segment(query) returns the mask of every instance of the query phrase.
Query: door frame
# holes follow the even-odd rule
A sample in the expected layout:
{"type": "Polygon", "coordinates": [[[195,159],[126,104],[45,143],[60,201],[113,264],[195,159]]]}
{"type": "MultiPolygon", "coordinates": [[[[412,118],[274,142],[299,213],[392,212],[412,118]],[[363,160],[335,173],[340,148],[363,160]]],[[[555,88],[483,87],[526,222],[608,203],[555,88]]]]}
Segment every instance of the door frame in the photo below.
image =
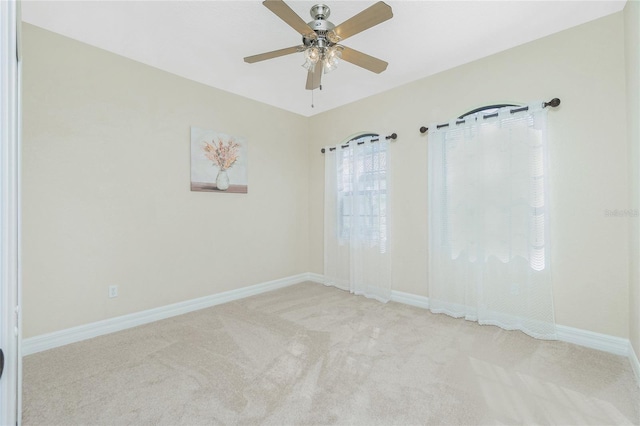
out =
{"type": "Polygon", "coordinates": [[[0,425],[19,425],[21,421],[21,365],[20,342],[21,337],[20,290],[20,151],[21,129],[21,52],[19,47],[20,15],[20,5],[19,0],[0,1],[0,346],[4,353],[4,370],[0,382],[0,425]]]}

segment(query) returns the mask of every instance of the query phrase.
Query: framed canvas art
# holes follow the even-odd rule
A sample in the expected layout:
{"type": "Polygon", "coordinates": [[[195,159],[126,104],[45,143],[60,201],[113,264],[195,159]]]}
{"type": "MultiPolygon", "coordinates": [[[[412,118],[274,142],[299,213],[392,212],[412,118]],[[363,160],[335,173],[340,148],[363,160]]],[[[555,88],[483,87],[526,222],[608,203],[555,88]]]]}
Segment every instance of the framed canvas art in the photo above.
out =
{"type": "Polygon", "coordinates": [[[247,154],[248,150],[247,141],[241,137],[228,135],[223,133],[191,126],[191,191],[238,193],[248,193],[247,172],[247,154]]]}

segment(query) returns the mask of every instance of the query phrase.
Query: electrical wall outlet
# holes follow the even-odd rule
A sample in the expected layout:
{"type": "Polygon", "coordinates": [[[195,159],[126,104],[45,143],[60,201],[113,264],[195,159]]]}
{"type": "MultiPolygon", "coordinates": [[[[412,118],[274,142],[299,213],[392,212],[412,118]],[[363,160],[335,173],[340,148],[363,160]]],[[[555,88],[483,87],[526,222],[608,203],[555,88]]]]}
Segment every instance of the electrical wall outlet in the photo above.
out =
{"type": "Polygon", "coordinates": [[[114,298],[118,296],[118,286],[116,285],[111,285],[110,287],[109,285],[108,294],[109,298],[114,298]]]}

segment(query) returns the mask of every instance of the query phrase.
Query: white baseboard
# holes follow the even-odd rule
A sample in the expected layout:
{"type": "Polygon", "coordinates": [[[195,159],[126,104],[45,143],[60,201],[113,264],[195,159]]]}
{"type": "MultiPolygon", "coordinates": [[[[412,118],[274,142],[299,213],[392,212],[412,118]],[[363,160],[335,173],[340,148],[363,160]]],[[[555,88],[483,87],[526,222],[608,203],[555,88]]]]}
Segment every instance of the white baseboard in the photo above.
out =
{"type": "Polygon", "coordinates": [[[629,358],[636,380],[638,387],[640,387],[640,362],[638,356],[634,350],[634,349],[630,342],[629,343],[629,358]]]}
{"type": "Polygon", "coordinates": [[[618,355],[629,356],[629,340],[622,338],[613,336],[565,326],[557,325],[558,340],[618,355]]]}
{"type": "Polygon", "coordinates": [[[21,347],[23,356],[115,332],[194,311],[240,299],[296,284],[313,280],[312,274],[304,273],[280,279],[266,282],[242,288],[186,301],[144,311],[108,319],[42,335],[24,339],[21,347]]]}
{"type": "MultiPolygon", "coordinates": [[[[71,328],[22,340],[22,355],[28,355],[68,344],[77,342],[171,317],[255,295],[307,281],[324,284],[324,276],[316,273],[304,273],[251,286],[186,301],[71,328]]],[[[560,325],[557,328],[559,340],[627,357],[630,361],[635,375],[640,386],[640,363],[628,339],[621,338],[560,325]]],[[[426,309],[430,308],[428,297],[393,290],[391,294],[391,301],[426,309]]]]}
{"type": "Polygon", "coordinates": [[[428,297],[393,290],[391,293],[391,301],[404,304],[413,306],[425,309],[429,309],[429,301],[428,297]]]}
{"type": "Polygon", "coordinates": [[[324,284],[324,275],[315,273],[308,273],[308,280],[314,282],[321,284],[324,284]]]}
{"type": "MultiPolygon", "coordinates": [[[[629,357],[635,371],[636,377],[640,377],[640,367],[637,356],[632,349],[628,339],[602,334],[580,329],[559,325],[558,324],[557,329],[558,340],[622,356],[629,357]]],[[[429,301],[428,297],[422,296],[396,291],[392,291],[391,301],[393,301],[427,309],[429,308],[429,301]]]]}

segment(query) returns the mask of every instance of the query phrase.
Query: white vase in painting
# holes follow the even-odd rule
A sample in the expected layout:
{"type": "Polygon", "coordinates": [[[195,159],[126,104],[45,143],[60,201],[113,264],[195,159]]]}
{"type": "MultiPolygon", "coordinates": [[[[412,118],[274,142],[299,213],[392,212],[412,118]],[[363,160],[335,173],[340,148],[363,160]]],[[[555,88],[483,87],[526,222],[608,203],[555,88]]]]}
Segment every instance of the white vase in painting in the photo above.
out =
{"type": "Polygon", "coordinates": [[[220,169],[218,173],[216,179],[216,186],[218,190],[222,190],[223,191],[228,189],[229,187],[229,177],[226,170],[225,170],[220,169]]]}

